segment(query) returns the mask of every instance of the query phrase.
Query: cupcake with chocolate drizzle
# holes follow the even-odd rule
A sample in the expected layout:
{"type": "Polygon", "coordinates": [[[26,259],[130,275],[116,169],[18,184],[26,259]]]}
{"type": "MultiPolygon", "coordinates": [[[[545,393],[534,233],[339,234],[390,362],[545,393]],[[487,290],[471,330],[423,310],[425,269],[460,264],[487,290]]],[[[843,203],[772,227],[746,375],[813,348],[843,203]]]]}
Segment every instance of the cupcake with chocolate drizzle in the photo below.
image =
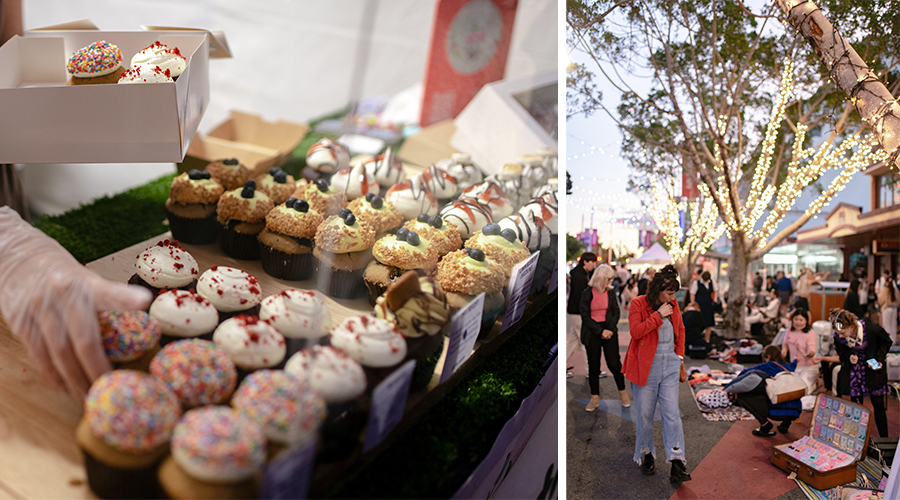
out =
{"type": "Polygon", "coordinates": [[[457,179],[451,175],[445,170],[434,165],[432,165],[418,175],[421,177],[422,182],[438,201],[439,209],[447,204],[460,192],[457,179]]]}
{"type": "Polygon", "coordinates": [[[530,194],[533,189],[533,185],[530,179],[523,175],[523,165],[516,163],[507,163],[502,166],[501,171],[496,174],[489,177],[488,179],[497,183],[501,188],[509,201],[511,208],[515,210],[521,207],[526,201],[530,199],[530,194]]]}
{"type": "Polygon", "coordinates": [[[175,177],[170,188],[170,194],[165,206],[168,221],[173,238],[187,244],[207,244],[216,242],[218,231],[216,223],[216,210],[218,199],[224,193],[224,188],[217,182],[211,178],[210,172],[193,169],[175,177]]]}
{"type": "Polygon", "coordinates": [[[364,168],[375,180],[380,186],[379,195],[384,196],[388,188],[402,181],[406,178],[401,162],[392,152],[392,148],[388,147],[384,153],[376,156],[369,160],[363,163],[364,168]]]}
{"type": "Polygon", "coordinates": [[[225,254],[236,259],[255,260],[260,258],[259,244],[257,238],[259,234],[266,226],[265,217],[274,207],[272,200],[264,193],[257,190],[255,181],[247,180],[244,187],[227,192],[219,199],[217,209],[217,221],[220,227],[219,236],[219,243],[225,254]]]}
{"type": "Polygon", "coordinates": [[[363,198],[358,198],[350,202],[347,208],[351,210],[358,218],[374,229],[377,238],[400,227],[404,219],[398,210],[389,202],[385,200],[379,195],[373,193],[369,193],[363,198]]]}
{"type": "Polygon", "coordinates": [[[372,246],[374,242],[374,230],[366,224],[358,220],[350,210],[345,208],[340,211],[338,215],[329,217],[318,227],[315,237],[316,245],[313,252],[316,259],[316,286],[319,291],[336,298],[354,298],[362,295],[365,291],[363,275],[366,266],[372,258],[372,246]]]}
{"type": "Polygon", "coordinates": [[[292,196],[296,188],[296,182],[293,176],[289,175],[279,167],[271,167],[267,174],[256,177],[257,189],[270,197],[275,205],[279,205],[283,203],[292,196]]]}
{"type": "Polygon", "coordinates": [[[233,190],[242,187],[246,181],[251,179],[252,175],[252,171],[241,163],[235,158],[229,158],[211,162],[206,166],[205,170],[210,172],[212,178],[216,180],[227,191],[233,190]]]}
{"type": "Polygon", "coordinates": [[[427,187],[420,176],[415,176],[391,187],[385,194],[385,199],[391,202],[406,219],[413,219],[423,212],[433,216],[438,213],[438,204],[437,200],[427,187]]]}
{"type": "Polygon", "coordinates": [[[311,207],[307,201],[291,197],[283,204],[277,206],[266,215],[266,227],[259,235],[259,247],[264,271],[274,277],[287,280],[304,280],[312,277],[314,270],[313,250],[316,230],[325,218],[311,207]]]}
{"type": "Polygon", "coordinates": [[[364,280],[369,292],[369,303],[374,305],[378,296],[385,292],[389,285],[407,271],[414,270],[423,275],[428,275],[432,274],[437,264],[437,253],[426,240],[421,239],[415,232],[402,228],[394,235],[387,235],[375,242],[372,251],[374,260],[367,265],[364,276],[364,280]]]}
{"type": "Polygon", "coordinates": [[[441,210],[440,217],[448,223],[455,226],[463,240],[467,239],[480,228],[489,223],[493,222],[491,210],[488,206],[473,198],[462,198],[462,199],[452,202],[441,210]]]}
{"type": "Polygon", "coordinates": [[[492,220],[498,220],[504,217],[511,215],[514,211],[512,204],[500,184],[493,180],[488,179],[481,183],[464,189],[459,199],[474,199],[485,205],[490,209],[492,220]]]}
{"type": "Polygon", "coordinates": [[[332,174],[338,171],[349,167],[350,157],[349,149],[344,145],[329,138],[324,138],[311,146],[307,152],[306,159],[306,166],[301,173],[303,177],[313,182],[321,178],[326,180],[330,179],[332,174]]]}
{"type": "Polygon", "coordinates": [[[474,164],[471,159],[471,155],[467,153],[453,153],[450,158],[439,160],[435,165],[439,168],[446,170],[452,176],[457,180],[458,185],[461,190],[473,185],[480,183],[484,180],[484,174],[481,169],[474,164]]]}
{"type": "Polygon", "coordinates": [[[427,240],[432,248],[437,252],[439,258],[452,251],[461,249],[462,241],[459,231],[455,225],[449,223],[437,215],[420,214],[417,218],[406,222],[403,227],[418,234],[420,238],[427,240]]]}
{"type": "Polygon", "coordinates": [[[295,198],[308,200],[311,208],[325,217],[336,214],[347,205],[347,197],[342,191],[329,184],[325,179],[319,179],[314,182],[302,187],[298,186],[293,195],[295,198]]]}
{"type": "Polygon", "coordinates": [[[365,196],[369,193],[380,194],[380,186],[375,177],[366,170],[365,165],[361,163],[352,167],[346,168],[339,171],[334,174],[331,179],[331,184],[340,190],[344,192],[348,200],[351,200],[365,196]]]}

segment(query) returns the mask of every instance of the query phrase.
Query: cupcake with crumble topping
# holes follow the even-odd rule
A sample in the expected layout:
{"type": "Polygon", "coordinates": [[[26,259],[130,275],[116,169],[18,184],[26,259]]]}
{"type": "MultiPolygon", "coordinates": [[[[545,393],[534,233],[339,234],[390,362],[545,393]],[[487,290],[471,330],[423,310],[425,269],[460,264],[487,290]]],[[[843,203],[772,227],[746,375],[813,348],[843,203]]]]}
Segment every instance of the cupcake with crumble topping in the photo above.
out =
{"type": "Polygon", "coordinates": [[[217,222],[219,226],[219,244],[225,254],[236,259],[251,260],[256,260],[260,258],[258,235],[266,226],[266,216],[274,207],[272,200],[264,193],[257,190],[255,181],[247,180],[244,187],[225,192],[217,203],[217,222]]]}
{"type": "Polygon", "coordinates": [[[294,178],[279,167],[272,167],[266,174],[259,176],[255,179],[258,190],[266,194],[272,200],[274,205],[280,205],[293,195],[297,187],[297,184],[294,178]]]}
{"type": "Polygon", "coordinates": [[[230,398],[237,384],[237,373],[235,365],[226,352],[211,341],[199,339],[185,339],[167,344],[154,358],[150,366],[150,373],[160,379],[175,393],[183,408],[187,409],[199,406],[225,404],[230,398]]]}
{"type": "Polygon", "coordinates": [[[336,188],[344,192],[348,200],[364,197],[369,193],[380,194],[380,185],[373,175],[368,172],[363,163],[357,165],[340,170],[333,175],[330,182],[336,188]]]}
{"type": "Polygon", "coordinates": [[[332,186],[325,179],[320,179],[303,187],[299,187],[294,191],[293,197],[307,200],[312,208],[325,217],[336,214],[347,205],[347,197],[342,191],[332,186]]]}
{"type": "Polygon", "coordinates": [[[104,311],[97,314],[105,353],[115,369],[130,369],[147,372],[152,359],[159,350],[160,346],[161,328],[157,321],[144,311],[104,311]]]}
{"type": "Polygon", "coordinates": [[[372,251],[374,260],[367,265],[364,275],[364,280],[369,293],[369,303],[374,306],[377,298],[384,293],[388,286],[407,271],[414,270],[425,276],[432,274],[437,264],[438,254],[431,246],[428,241],[421,238],[414,232],[401,228],[396,235],[387,235],[375,242],[372,251]]]}
{"type": "Polygon", "coordinates": [[[328,217],[318,228],[315,237],[316,245],[313,252],[316,259],[316,286],[319,291],[336,298],[354,298],[364,295],[366,288],[362,278],[366,266],[372,259],[372,247],[374,243],[374,230],[366,224],[359,221],[349,209],[342,209],[337,216],[328,217]]]}
{"type": "Polygon", "coordinates": [[[177,241],[165,239],[141,252],[137,257],[135,265],[136,273],[129,279],[128,283],[142,286],[150,290],[155,297],[161,290],[176,288],[188,289],[196,286],[199,273],[199,266],[195,258],[180,246],[177,241]]]}
{"type": "Polygon", "coordinates": [[[475,233],[466,241],[465,248],[473,248],[482,250],[488,258],[497,264],[508,278],[513,267],[530,256],[528,248],[519,240],[516,232],[511,229],[502,229],[498,223],[491,223],[484,226],[482,230],[475,233]]]}
{"type": "Polygon", "coordinates": [[[258,314],[262,297],[262,291],[258,279],[242,270],[225,266],[213,266],[201,275],[197,284],[197,293],[211,302],[219,313],[219,323],[239,314],[258,314]]]}
{"type": "Polygon", "coordinates": [[[211,162],[204,169],[210,173],[212,178],[218,182],[227,192],[244,186],[245,182],[252,178],[253,172],[234,157],[211,162]]]}
{"type": "Polygon", "coordinates": [[[268,321],[285,337],[287,348],[285,357],[290,357],[296,352],[304,348],[317,343],[325,336],[332,326],[331,315],[324,299],[318,292],[305,290],[289,289],[282,291],[263,300],[259,314],[260,319],[268,321]]]}
{"type": "Polygon", "coordinates": [[[219,322],[219,316],[218,312],[211,302],[192,290],[169,290],[161,292],[150,306],[149,316],[159,324],[161,333],[160,344],[164,346],[172,342],[187,338],[199,338],[211,340],[212,334],[219,322]]]}
{"type": "Polygon", "coordinates": [[[266,215],[266,227],[258,236],[263,269],[268,275],[285,280],[304,280],[312,277],[315,266],[313,256],[313,250],[316,230],[323,220],[323,216],[311,207],[307,201],[291,197],[286,200],[284,204],[277,206],[266,215]]]}
{"type": "Polygon", "coordinates": [[[462,239],[459,231],[455,225],[449,223],[438,215],[419,214],[417,218],[406,222],[403,227],[418,234],[420,238],[427,240],[432,248],[434,248],[440,258],[451,251],[458,250],[462,247],[462,239]]]}
{"type": "Polygon", "coordinates": [[[365,197],[356,199],[350,202],[347,207],[353,213],[362,221],[371,227],[375,232],[377,238],[400,227],[404,219],[397,209],[389,202],[385,200],[379,195],[372,193],[368,193],[365,197]]]}
{"type": "Polygon", "coordinates": [[[211,174],[207,171],[191,170],[174,178],[170,190],[170,194],[166,202],[166,212],[173,238],[184,243],[193,244],[210,244],[216,241],[218,230],[216,222],[216,209],[219,197],[224,193],[224,188],[217,182],[211,178],[211,174]]]}
{"type": "Polygon", "coordinates": [[[452,314],[464,307],[480,293],[485,293],[484,311],[483,309],[481,336],[487,335],[505,306],[505,299],[502,291],[507,281],[503,271],[479,249],[467,248],[446,254],[439,264],[434,279],[439,283],[446,293],[447,301],[451,309],[452,314]]]}

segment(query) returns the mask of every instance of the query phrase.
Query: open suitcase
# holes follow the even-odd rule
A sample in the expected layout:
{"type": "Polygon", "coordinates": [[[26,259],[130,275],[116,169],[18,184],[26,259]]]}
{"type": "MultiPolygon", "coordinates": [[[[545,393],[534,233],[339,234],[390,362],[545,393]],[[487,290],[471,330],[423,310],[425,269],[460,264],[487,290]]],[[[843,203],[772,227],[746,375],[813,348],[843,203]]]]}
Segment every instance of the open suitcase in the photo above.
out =
{"type": "Polygon", "coordinates": [[[824,394],[819,394],[816,400],[812,423],[808,434],[795,442],[772,446],[771,462],[786,472],[795,472],[798,479],[819,490],[824,490],[856,481],[857,462],[865,457],[870,433],[870,410],[862,406],[824,394]]]}

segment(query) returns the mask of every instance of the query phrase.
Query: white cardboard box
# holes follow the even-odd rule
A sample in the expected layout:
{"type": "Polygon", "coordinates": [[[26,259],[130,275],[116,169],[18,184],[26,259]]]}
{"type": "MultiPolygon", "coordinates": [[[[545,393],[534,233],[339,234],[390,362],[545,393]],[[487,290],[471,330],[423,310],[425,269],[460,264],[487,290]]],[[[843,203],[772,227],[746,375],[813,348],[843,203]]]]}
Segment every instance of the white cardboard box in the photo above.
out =
{"type": "Polygon", "coordinates": [[[75,31],[30,31],[23,37],[15,36],[0,48],[0,163],[129,163],[178,162],[183,159],[209,101],[209,34],[205,32],[173,32],[153,31],[125,32],[79,30],[75,31]],[[68,76],[66,65],[69,54],[100,39],[118,46],[123,56],[123,69],[127,68],[133,55],[157,40],[171,47],[177,47],[187,60],[187,67],[175,83],[119,85],[109,84],[66,86],[68,76]]]}

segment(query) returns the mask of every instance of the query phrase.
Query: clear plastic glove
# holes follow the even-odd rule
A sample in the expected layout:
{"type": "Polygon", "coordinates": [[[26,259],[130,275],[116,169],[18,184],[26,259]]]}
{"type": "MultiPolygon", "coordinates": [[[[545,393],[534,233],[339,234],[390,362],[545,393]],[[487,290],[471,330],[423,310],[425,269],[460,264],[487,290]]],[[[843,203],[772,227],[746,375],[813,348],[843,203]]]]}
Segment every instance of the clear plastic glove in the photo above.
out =
{"type": "Polygon", "coordinates": [[[145,310],[152,299],[151,293],[142,287],[113,283],[102,278],[82,265],[57,242],[21,219],[10,207],[0,207],[0,312],[12,331],[23,343],[39,368],[50,381],[77,397],[84,397],[93,380],[111,369],[102,346],[97,313],[104,310],[145,310]]]}

